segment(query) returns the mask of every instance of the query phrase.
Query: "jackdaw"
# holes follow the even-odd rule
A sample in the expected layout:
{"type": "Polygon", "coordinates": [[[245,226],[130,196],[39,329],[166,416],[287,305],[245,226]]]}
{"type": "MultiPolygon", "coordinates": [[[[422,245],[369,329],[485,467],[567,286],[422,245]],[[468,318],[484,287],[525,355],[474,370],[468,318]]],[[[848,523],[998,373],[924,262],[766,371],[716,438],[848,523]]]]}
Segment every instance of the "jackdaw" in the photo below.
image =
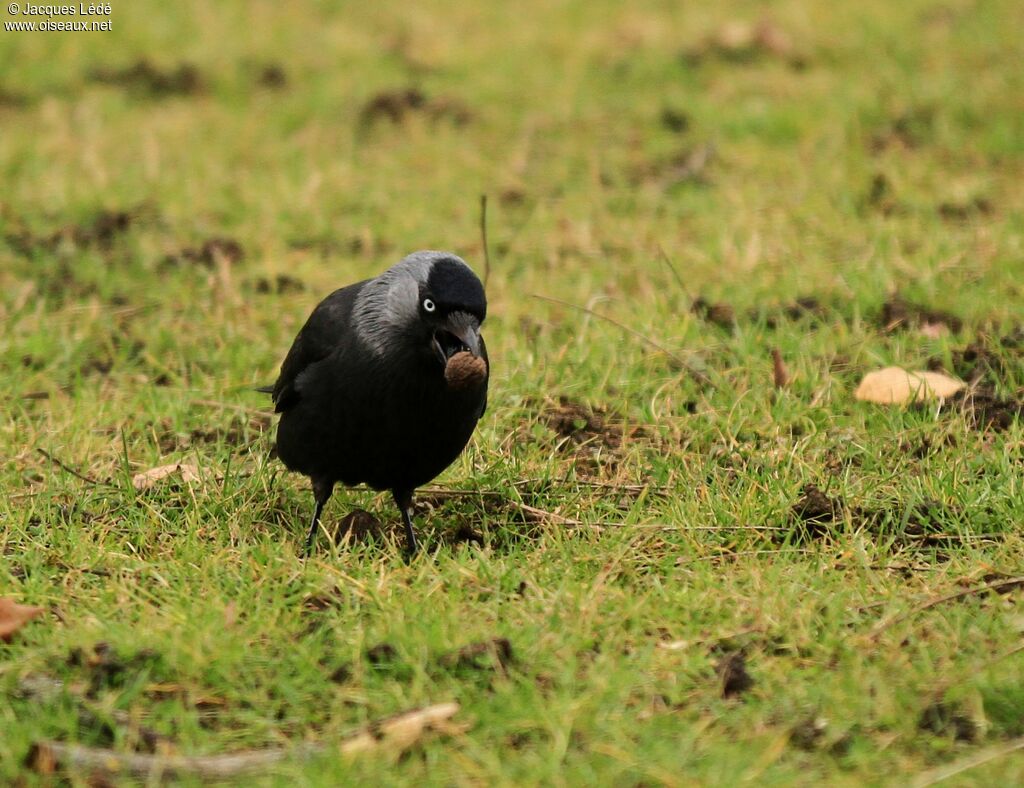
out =
{"type": "Polygon", "coordinates": [[[448,252],[419,251],[409,255],[377,277],[336,290],[314,309],[286,356],[276,384],[259,390],[272,394],[276,412],[281,413],[277,437],[277,454],[289,469],[310,476],[316,505],[306,541],[307,554],[312,549],[323,508],[337,483],[352,486],[363,483],[376,490],[390,490],[401,513],[410,554],[418,549],[412,522],[413,490],[433,479],[454,461],[467,443],[487,404],[489,360],[480,328],[486,316],[486,297],[480,280],[460,257],[448,252]]]}

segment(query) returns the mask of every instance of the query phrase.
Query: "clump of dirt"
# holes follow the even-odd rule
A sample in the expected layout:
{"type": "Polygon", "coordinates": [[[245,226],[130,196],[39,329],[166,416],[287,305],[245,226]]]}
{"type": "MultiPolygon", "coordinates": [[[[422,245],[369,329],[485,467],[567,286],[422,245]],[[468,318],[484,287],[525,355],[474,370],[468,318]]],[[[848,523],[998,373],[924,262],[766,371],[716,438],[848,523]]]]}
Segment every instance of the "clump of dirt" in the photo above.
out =
{"type": "Polygon", "coordinates": [[[383,642],[366,649],[365,656],[368,662],[373,665],[384,665],[395,661],[397,657],[397,650],[389,643],[383,642]]]}
{"type": "MultiPolygon", "coordinates": [[[[954,350],[951,354],[953,370],[956,375],[973,384],[983,380],[993,385],[1013,377],[1016,368],[1020,362],[1021,351],[1020,340],[1015,332],[998,339],[980,334],[964,348],[954,350]]],[[[944,362],[939,358],[929,359],[929,367],[941,370],[944,362]]]]}
{"type": "Polygon", "coordinates": [[[887,332],[905,329],[914,329],[933,333],[944,330],[954,333],[959,332],[963,325],[962,320],[950,312],[928,308],[908,301],[897,292],[883,304],[878,320],[879,327],[887,332]]]}
{"type": "Polygon", "coordinates": [[[265,277],[259,277],[251,281],[250,285],[255,292],[261,294],[282,294],[302,292],[306,291],[306,286],[303,281],[295,277],[285,274],[278,274],[272,280],[265,277]]]}
{"type": "Polygon", "coordinates": [[[309,613],[320,613],[343,605],[346,599],[344,591],[338,587],[334,586],[325,592],[310,595],[305,598],[302,605],[303,610],[309,613]]]}
{"type": "Polygon", "coordinates": [[[558,435],[565,440],[565,445],[578,445],[595,442],[612,449],[620,448],[623,437],[623,429],[620,425],[610,422],[610,413],[602,408],[591,408],[562,394],[558,399],[557,404],[548,403],[540,413],[540,420],[558,435]]]}
{"type": "Polygon", "coordinates": [[[396,125],[402,124],[412,115],[421,115],[434,121],[449,120],[459,126],[467,124],[472,118],[472,114],[464,104],[455,98],[444,96],[430,98],[419,88],[411,87],[402,89],[381,92],[370,98],[364,105],[360,114],[360,123],[364,126],[370,126],[380,120],[386,120],[396,125]]]}
{"type": "Polygon", "coordinates": [[[32,256],[37,250],[52,251],[66,244],[79,248],[94,247],[109,249],[117,238],[127,232],[144,211],[142,207],[129,210],[101,210],[88,221],[78,224],[68,224],[50,233],[36,234],[23,225],[18,230],[5,234],[5,240],[14,250],[25,256],[32,256]]]}
{"type": "Polygon", "coordinates": [[[952,735],[955,740],[966,742],[976,742],[980,733],[977,723],[957,706],[942,700],[938,700],[930,704],[924,709],[918,722],[919,729],[938,735],[952,735]]]}
{"type": "Polygon", "coordinates": [[[287,73],[284,67],[278,63],[266,63],[259,68],[256,77],[256,84],[261,87],[276,90],[282,90],[288,87],[289,82],[287,73]]]}
{"type": "Polygon", "coordinates": [[[907,109],[898,113],[870,137],[869,146],[872,152],[879,153],[893,146],[909,149],[916,149],[930,141],[934,134],[935,111],[934,107],[922,106],[907,109]]]}
{"type": "Polygon", "coordinates": [[[889,216],[901,212],[903,207],[897,199],[891,182],[885,173],[877,172],[872,178],[867,190],[861,199],[862,208],[874,210],[885,216],[889,216]]]}
{"type": "Polygon", "coordinates": [[[956,437],[949,433],[945,437],[939,440],[934,440],[928,436],[923,436],[918,443],[909,440],[901,441],[900,446],[900,452],[918,459],[924,459],[932,455],[940,452],[946,448],[955,448],[958,444],[956,437]]]}
{"type": "Polygon", "coordinates": [[[691,305],[691,312],[707,322],[724,329],[730,330],[735,327],[736,319],[735,310],[732,305],[724,302],[710,302],[703,297],[697,297],[691,305]]]}
{"type": "Polygon", "coordinates": [[[965,202],[956,202],[948,201],[938,204],[937,211],[942,219],[953,222],[965,222],[977,217],[990,215],[994,209],[992,203],[986,198],[982,196],[977,196],[965,202]]]}
{"type": "Polygon", "coordinates": [[[347,537],[354,543],[363,543],[372,541],[383,532],[382,523],[372,514],[362,509],[357,508],[346,514],[338,524],[334,536],[335,543],[339,543],[347,537]]]}
{"type": "Polygon", "coordinates": [[[91,81],[115,86],[134,91],[153,98],[194,95],[205,91],[205,81],[197,68],[193,64],[183,62],[166,69],[160,68],[147,59],[143,58],[124,68],[97,68],[88,75],[91,81]]]}
{"type": "Polygon", "coordinates": [[[664,107],[660,115],[660,122],[663,127],[672,132],[678,134],[685,133],[690,127],[691,123],[691,119],[689,114],[683,110],[672,107],[664,107]]]}
{"type": "Polygon", "coordinates": [[[468,523],[463,521],[458,523],[455,529],[448,535],[447,542],[451,544],[472,544],[481,547],[485,546],[485,540],[483,534],[468,523]]]}
{"type": "Polygon", "coordinates": [[[790,742],[799,749],[810,752],[816,750],[821,743],[828,729],[828,720],[818,715],[810,715],[792,728],[790,734],[790,742]]]}
{"type": "Polygon", "coordinates": [[[751,64],[762,60],[775,59],[785,63],[794,70],[801,70],[807,67],[807,58],[799,53],[790,35],[775,23],[766,18],[754,24],[741,21],[732,21],[719,28],[701,42],[683,53],[683,61],[689,65],[699,65],[712,59],[740,64],[751,64]]]}
{"type": "Polygon", "coordinates": [[[746,653],[742,650],[736,650],[724,654],[717,662],[715,668],[720,684],[721,697],[726,698],[735,698],[749,691],[755,684],[754,680],[747,670],[746,653]]]}
{"type": "Polygon", "coordinates": [[[87,671],[89,682],[88,697],[95,698],[102,690],[122,688],[144,671],[150,671],[160,665],[162,660],[158,653],[150,649],[143,649],[129,656],[121,656],[109,643],[99,642],[88,652],[80,648],[73,648],[67,657],[67,664],[72,667],[82,668],[87,671]]]}
{"type": "Polygon", "coordinates": [[[949,399],[948,403],[961,410],[971,428],[979,431],[992,430],[999,432],[1008,430],[1018,419],[1024,418],[1024,395],[1013,398],[1000,398],[992,387],[982,386],[962,390],[949,399]]]}
{"type": "Polygon", "coordinates": [[[457,670],[469,670],[478,671],[499,669],[503,671],[510,667],[514,658],[512,645],[507,638],[498,637],[487,640],[471,643],[456,650],[442,655],[437,661],[442,668],[457,670]]]}
{"type": "Polygon", "coordinates": [[[17,91],[13,91],[0,85],[0,108],[21,109],[29,104],[29,99],[27,95],[17,91]]]}
{"type": "Polygon", "coordinates": [[[102,376],[108,376],[114,365],[113,359],[106,357],[91,357],[84,362],[79,368],[79,374],[83,377],[88,377],[95,374],[102,376]]]}
{"type": "Polygon", "coordinates": [[[907,536],[924,537],[930,534],[941,532],[945,523],[952,519],[959,519],[960,512],[954,507],[948,506],[938,500],[928,498],[913,506],[905,515],[901,515],[901,519],[905,518],[906,522],[904,533],[907,536]]]}
{"type": "Polygon", "coordinates": [[[808,484],[801,490],[801,496],[791,509],[791,519],[797,526],[797,537],[802,538],[818,538],[831,532],[833,524],[842,518],[844,505],[840,498],[830,498],[816,485],[808,484]]]}
{"type": "Polygon", "coordinates": [[[211,270],[221,260],[233,265],[241,262],[245,256],[243,247],[237,240],[227,237],[214,237],[208,239],[198,246],[185,247],[176,252],[164,257],[159,266],[161,271],[187,264],[198,265],[211,270]]]}
{"type": "MultiPolygon", "coordinates": [[[[764,315],[765,326],[770,330],[778,329],[783,320],[793,322],[801,320],[808,320],[814,323],[824,322],[828,320],[832,310],[817,297],[808,295],[798,297],[794,301],[768,310],[764,315]]],[[[761,319],[762,313],[756,309],[749,312],[748,319],[754,321],[761,319]]]]}

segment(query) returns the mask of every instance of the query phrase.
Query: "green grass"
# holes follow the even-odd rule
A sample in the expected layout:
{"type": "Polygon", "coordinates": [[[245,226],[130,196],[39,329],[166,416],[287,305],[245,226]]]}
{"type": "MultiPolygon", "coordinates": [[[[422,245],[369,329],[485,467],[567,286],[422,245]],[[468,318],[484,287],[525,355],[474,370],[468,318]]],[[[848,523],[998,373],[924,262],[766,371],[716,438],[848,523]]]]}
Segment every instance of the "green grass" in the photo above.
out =
{"type": "MultiPolygon", "coordinates": [[[[464,732],[427,738],[407,753],[286,762],[255,777],[258,783],[559,784],[901,783],[1024,736],[1020,590],[979,591],[919,610],[924,602],[1021,572],[1024,434],[1020,418],[993,427],[962,404],[902,409],[856,403],[852,393],[863,373],[881,366],[939,364],[1011,403],[1024,399],[1024,233],[1024,14],[1019,3],[630,3],[178,3],[113,3],[111,34],[0,33],[0,488],[0,596],[49,609],[0,648],[0,781],[46,782],[23,764],[33,741],[50,739],[142,752],[148,730],[172,753],[207,754],[335,740],[370,721],[422,705],[457,700],[464,732]],[[364,490],[338,490],[326,513],[330,525],[358,506],[384,521],[378,538],[300,555],[311,499],[306,482],[267,458],[274,439],[266,400],[249,389],[270,380],[312,305],[336,287],[375,274],[415,248],[452,248],[482,271],[478,196],[489,194],[491,405],[468,450],[432,487],[462,494],[420,493],[423,555],[407,565],[391,501],[364,490]],[[789,36],[791,47],[730,54],[710,43],[726,24],[764,19],[789,36]],[[190,62],[200,75],[196,93],[94,80],[143,60],[168,73],[190,62]],[[894,294],[962,320],[946,333],[882,325],[883,304],[894,294]],[[396,123],[365,116],[374,96],[415,86],[428,102],[396,123]],[[134,491],[132,474],[181,459],[199,466],[200,481],[134,491]],[[833,522],[803,528],[794,509],[809,484],[843,504],[833,522]],[[458,664],[453,652],[496,637],[509,639],[511,661],[458,664]],[[741,652],[752,684],[726,697],[716,665],[741,652]],[[205,265],[188,254],[213,238],[235,240],[245,256],[205,265]],[[719,326],[690,310],[694,297],[731,306],[735,324],[719,326]],[[561,396],[599,412],[563,419],[563,435],[550,427],[561,396]],[[772,387],[772,348],[784,357],[793,382],[782,392],[772,387]],[[278,64],[285,86],[259,85],[260,70],[278,64]],[[597,317],[535,296],[586,306],[650,340],[597,317]],[[806,296],[818,299],[813,315],[785,309],[806,296]]],[[[1024,780],[1024,757],[1007,755],[961,774],[963,784],[1011,784],[1024,780]]]]}

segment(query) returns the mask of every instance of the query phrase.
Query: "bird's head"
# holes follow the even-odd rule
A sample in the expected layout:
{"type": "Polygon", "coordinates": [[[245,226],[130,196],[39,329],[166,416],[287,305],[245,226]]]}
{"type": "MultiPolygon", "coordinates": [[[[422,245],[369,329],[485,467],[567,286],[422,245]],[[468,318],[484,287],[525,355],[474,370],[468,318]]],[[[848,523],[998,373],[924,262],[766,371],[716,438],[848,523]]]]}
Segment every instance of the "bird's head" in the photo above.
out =
{"type": "Polygon", "coordinates": [[[486,316],[486,299],[481,282],[465,262],[451,252],[421,251],[409,255],[376,278],[367,282],[357,298],[354,309],[355,329],[368,346],[379,355],[386,356],[412,351],[435,359],[441,371],[445,371],[451,359],[460,352],[467,352],[475,359],[486,358],[480,328],[486,316]]]}

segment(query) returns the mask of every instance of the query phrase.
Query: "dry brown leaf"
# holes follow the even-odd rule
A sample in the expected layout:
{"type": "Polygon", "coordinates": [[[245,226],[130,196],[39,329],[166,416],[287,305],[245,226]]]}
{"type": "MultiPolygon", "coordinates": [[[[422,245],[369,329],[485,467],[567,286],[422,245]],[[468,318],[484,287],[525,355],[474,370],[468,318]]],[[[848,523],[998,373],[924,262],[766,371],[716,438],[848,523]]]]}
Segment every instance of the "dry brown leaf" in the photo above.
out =
{"type": "Polygon", "coordinates": [[[910,372],[899,367],[889,367],[866,374],[854,394],[857,400],[883,404],[901,404],[929,399],[946,399],[966,387],[966,383],[940,373],[924,371],[910,372]]]}
{"type": "Polygon", "coordinates": [[[7,641],[23,626],[29,621],[44,612],[44,607],[21,605],[7,598],[0,598],[0,639],[7,641]]]}
{"type": "Polygon", "coordinates": [[[780,389],[785,388],[791,380],[786,366],[779,350],[776,348],[772,350],[773,366],[773,376],[775,388],[780,389]]]}
{"type": "Polygon", "coordinates": [[[340,746],[340,750],[345,756],[379,748],[402,752],[429,731],[434,730],[444,731],[446,725],[459,709],[459,704],[452,702],[438,704],[398,715],[390,719],[379,722],[362,732],[344,741],[340,746]]]}
{"type": "Polygon", "coordinates": [[[181,481],[187,482],[199,481],[199,475],[197,467],[190,463],[175,463],[161,466],[144,471],[134,475],[132,479],[132,483],[136,490],[144,490],[150,488],[159,481],[171,476],[178,475],[181,481]]]}
{"type": "Polygon", "coordinates": [[[926,322],[921,324],[918,330],[921,335],[927,338],[936,339],[946,336],[950,334],[950,328],[946,323],[940,322],[926,322]]]}

